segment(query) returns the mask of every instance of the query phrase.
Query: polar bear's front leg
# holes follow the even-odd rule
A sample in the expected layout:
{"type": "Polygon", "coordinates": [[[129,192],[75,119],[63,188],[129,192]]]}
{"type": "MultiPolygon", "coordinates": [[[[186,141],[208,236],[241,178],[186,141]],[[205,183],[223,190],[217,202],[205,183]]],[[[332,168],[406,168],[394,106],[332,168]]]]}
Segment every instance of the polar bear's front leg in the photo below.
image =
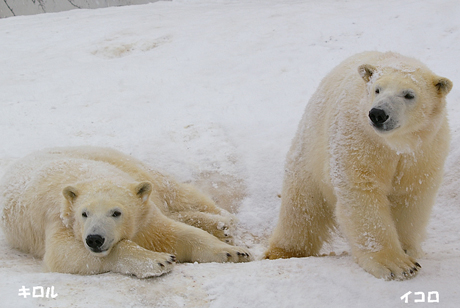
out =
{"type": "Polygon", "coordinates": [[[405,195],[401,195],[394,197],[390,197],[392,215],[395,221],[395,225],[398,233],[398,237],[402,248],[408,255],[414,258],[423,256],[423,251],[421,247],[421,243],[425,236],[425,229],[428,223],[431,210],[434,200],[435,193],[433,193],[427,189],[430,193],[417,193],[413,192],[405,195]]]}
{"type": "MultiPolygon", "coordinates": [[[[264,258],[269,259],[300,257],[305,257],[318,255],[323,244],[329,240],[330,236],[330,230],[334,227],[333,212],[333,207],[328,204],[322,194],[319,186],[309,171],[303,170],[303,172],[286,172],[283,186],[282,197],[282,202],[279,216],[278,223],[270,239],[269,249],[264,253],[264,258]]],[[[297,163],[287,168],[292,170],[297,163]]]]}
{"type": "Polygon", "coordinates": [[[111,271],[126,274],[134,275],[140,278],[159,276],[172,270],[175,257],[167,253],[158,253],[143,248],[131,241],[123,240],[116,244],[107,256],[101,257],[95,255],[87,250],[82,241],[77,240],[70,229],[61,226],[47,229],[45,248],[44,263],[45,270],[53,272],[67,273],[87,275],[92,274],[98,274],[111,271]]]}
{"type": "Polygon", "coordinates": [[[358,264],[368,272],[378,278],[383,278],[388,280],[395,279],[402,280],[414,277],[417,273],[420,266],[415,260],[404,252],[398,239],[397,231],[391,215],[390,207],[388,199],[384,194],[369,190],[360,190],[355,187],[347,190],[346,196],[338,196],[337,209],[337,218],[342,229],[346,235],[352,247],[352,253],[358,264]]]}

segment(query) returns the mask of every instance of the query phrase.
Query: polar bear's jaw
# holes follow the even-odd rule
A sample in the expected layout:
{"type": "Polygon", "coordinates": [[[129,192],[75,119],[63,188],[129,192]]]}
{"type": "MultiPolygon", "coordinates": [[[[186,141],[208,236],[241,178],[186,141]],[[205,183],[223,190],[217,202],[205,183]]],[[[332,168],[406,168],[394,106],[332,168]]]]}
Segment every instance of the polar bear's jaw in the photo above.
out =
{"type": "Polygon", "coordinates": [[[98,251],[94,251],[90,249],[89,248],[89,252],[91,253],[91,255],[98,257],[104,257],[108,255],[110,253],[111,249],[112,248],[102,251],[96,252],[98,251]]]}

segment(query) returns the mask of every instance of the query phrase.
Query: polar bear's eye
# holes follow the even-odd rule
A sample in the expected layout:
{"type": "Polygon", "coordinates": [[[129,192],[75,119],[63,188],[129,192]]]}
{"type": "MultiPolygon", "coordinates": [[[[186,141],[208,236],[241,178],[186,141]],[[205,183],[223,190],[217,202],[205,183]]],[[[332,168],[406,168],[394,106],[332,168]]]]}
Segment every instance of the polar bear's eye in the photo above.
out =
{"type": "Polygon", "coordinates": [[[87,218],[88,216],[86,211],[84,212],[82,212],[82,217],[83,217],[87,218]]]}
{"type": "Polygon", "coordinates": [[[117,217],[121,216],[121,212],[119,211],[114,211],[112,215],[112,217],[117,217]]]}
{"type": "Polygon", "coordinates": [[[415,96],[411,93],[406,93],[408,94],[405,94],[404,98],[407,99],[412,100],[410,99],[414,99],[415,96]]]}
{"type": "Polygon", "coordinates": [[[378,87],[375,91],[376,94],[379,94],[380,93],[380,89],[378,87]]]}

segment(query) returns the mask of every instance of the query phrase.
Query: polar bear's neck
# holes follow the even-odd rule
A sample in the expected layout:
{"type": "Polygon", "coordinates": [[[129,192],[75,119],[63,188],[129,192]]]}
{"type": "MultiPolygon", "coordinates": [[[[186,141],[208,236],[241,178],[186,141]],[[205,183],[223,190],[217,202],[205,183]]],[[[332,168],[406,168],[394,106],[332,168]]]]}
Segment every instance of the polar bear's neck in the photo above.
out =
{"type": "Polygon", "coordinates": [[[399,135],[394,135],[390,137],[384,139],[391,149],[393,149],[398,155],[403,154],[413,154],[419,150],[422,144],[422,138],[416,134],[412,135],[413,134],[405,134],[401,136],[399,135]]]}

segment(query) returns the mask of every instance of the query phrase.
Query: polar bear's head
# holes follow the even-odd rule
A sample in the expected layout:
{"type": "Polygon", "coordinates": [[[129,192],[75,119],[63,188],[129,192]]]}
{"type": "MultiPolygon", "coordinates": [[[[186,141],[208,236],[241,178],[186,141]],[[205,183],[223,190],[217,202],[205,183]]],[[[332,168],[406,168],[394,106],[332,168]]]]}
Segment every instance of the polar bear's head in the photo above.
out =
{"type": "Polygon", "coordinates": [[[148,182],[135,183],[126,185],[119,185],[105,181],[106,182],[87,182],[65,187],[62,192],[66,200],[61,209],[61,217],[64,223],[68,228],[72,228],[76,238],[82,240],[86,248],[93,254],[97,256],[105,256],[109,254],[113,246],[121,240],[126,239],[131,239],[137,232],[143,221],[149,212],[149,197],[152,190],[152,185],[148,182]]]}
{"type": "Polygon", "coordinates": [[[413,149],[413,145],[407,144],[409,137],[415,140],[412,135],[425,130],[430,130],[438,127],[445,109],[445,96],[451,91],[452,83],[449,79],[437,76],[423,66],[407,67],[397,67],[393,66],[377,68],[367,63],[358,67],[358,72],[367,84],[368,90],[367,110],[369,123],[374,129],[376,133],[384,137],[393,147],[400,149],[399,142],[413,149]]]}

